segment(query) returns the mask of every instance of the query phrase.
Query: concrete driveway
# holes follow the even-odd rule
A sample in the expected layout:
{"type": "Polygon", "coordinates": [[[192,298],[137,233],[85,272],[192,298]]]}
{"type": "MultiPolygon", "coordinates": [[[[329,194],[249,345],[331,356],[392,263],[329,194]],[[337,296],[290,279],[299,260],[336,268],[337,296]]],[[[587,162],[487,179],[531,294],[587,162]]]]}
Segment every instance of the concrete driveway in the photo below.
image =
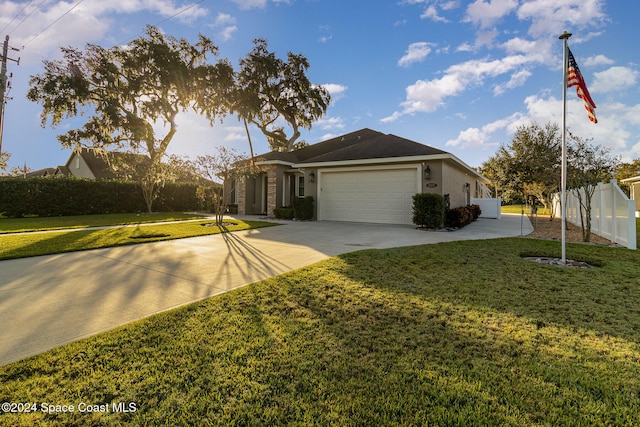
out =
{"type": "Polygon", "coordinates": [[[436,243],[458,240],[485,239],[525,235],[533,231],[527,217],[504,215],[501,220],[481,219],[457,232],[423,232],[411,226],[325,222],[287,222],[280,226],[218,235],[5,261],[0,261],[0,366],[82,338],[94,335],[147,316],[209,297],[340,254],[368,248],[384,248],[436,243]]]}

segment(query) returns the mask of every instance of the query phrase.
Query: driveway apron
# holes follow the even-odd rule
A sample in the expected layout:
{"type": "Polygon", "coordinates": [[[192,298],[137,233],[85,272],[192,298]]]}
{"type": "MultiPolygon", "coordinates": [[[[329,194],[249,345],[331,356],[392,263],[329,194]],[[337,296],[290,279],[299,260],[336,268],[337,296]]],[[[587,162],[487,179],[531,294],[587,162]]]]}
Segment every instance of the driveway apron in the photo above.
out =
{"type": "Polygon", "coordinates": [[[499,220],[482,218],[461,230],[453,232],[424,232],[411,226],[328,222],[288,222],[278,226],[217,235],[37,257],[0,261],[0,366],[80,339],[100,333],[141,318],[219,294],[344,253],[371,248],[385,248],[437,243],[456,240],[487,239],[525,235],[533,231],[527,217],[504,215],[499,220]]]}

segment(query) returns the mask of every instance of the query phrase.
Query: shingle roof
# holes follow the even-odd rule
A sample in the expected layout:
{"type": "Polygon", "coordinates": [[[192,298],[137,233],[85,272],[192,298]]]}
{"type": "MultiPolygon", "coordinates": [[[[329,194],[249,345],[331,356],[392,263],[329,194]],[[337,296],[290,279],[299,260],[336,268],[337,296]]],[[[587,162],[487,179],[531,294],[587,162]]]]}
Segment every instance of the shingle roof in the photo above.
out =
{"type": "Polygon", "coordinates": [[[290,152],[279,152],[275,151],[259,156],[260,160],[278,160],[296,164],[303,163],[314,163],[370,159],[446,154],[447,152],[390,134],[385,134],[367,128],[334,138],[290,152]]]}
{"type": "MultiPolygon", "coordinates": [[[[112,179],[118,176],[112,171],[104,157],[100,154],[96,153],[96,151],[92,149],[82,148],[79,154],[83,159],[96,178],[101,179],[112,179]]],[[[70,168],[70,164],[73,158],[72,154],[65,165],[66,168],[70,168]]]]}

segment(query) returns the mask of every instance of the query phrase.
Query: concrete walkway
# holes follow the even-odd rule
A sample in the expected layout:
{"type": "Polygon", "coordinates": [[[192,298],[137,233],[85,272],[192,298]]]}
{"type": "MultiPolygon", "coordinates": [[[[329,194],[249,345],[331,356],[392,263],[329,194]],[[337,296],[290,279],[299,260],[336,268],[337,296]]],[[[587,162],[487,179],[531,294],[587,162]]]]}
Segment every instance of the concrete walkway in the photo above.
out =
{"type": "Polygon", "coordinates": [[[100,333],[141,318],[212,296],[340,254],[367,248],[384,248],[436,243],[458,240],[487,239],[525,235],[533,231],[527,217],[504,215],[501,220],[481,219],[457,232],[430,232],[420,231],[411,226],[328,222],[287,222],[280,226],[209,236],[14,260],[0,261],[0,366],[73,341],[100,333]]]}

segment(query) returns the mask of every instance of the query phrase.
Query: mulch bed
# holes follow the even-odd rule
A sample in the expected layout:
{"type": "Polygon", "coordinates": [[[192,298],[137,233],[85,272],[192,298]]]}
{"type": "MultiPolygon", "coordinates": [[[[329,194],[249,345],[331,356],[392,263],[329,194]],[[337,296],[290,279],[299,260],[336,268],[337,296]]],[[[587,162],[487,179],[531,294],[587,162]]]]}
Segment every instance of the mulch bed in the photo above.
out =
{"type": "MultiPolygon", "coordinates": [[[[534,227],[534,231],[525,237],[529,238],[544,239],[561,241],[562,237],[562,223],[560,218],[554,218],[552,221],[549,216],[539,215],[536,217],[529,216],[531,223],[534,227]]],[[[609,240],[593,233],[591,235],[590,242],[583,242],[582,231],[580,227],[567,223],[565,236],[566,242],[601,245],[606,246],[619,246],[615,243],[613,243],[609,240]]],[[[582,261],[571,260],[567,259],[565,264],[558,258],[539,256],[541,257],[526,257],[524,258],[541,264],[548,265],[577,268],[598,268],[582,261]]]]}

